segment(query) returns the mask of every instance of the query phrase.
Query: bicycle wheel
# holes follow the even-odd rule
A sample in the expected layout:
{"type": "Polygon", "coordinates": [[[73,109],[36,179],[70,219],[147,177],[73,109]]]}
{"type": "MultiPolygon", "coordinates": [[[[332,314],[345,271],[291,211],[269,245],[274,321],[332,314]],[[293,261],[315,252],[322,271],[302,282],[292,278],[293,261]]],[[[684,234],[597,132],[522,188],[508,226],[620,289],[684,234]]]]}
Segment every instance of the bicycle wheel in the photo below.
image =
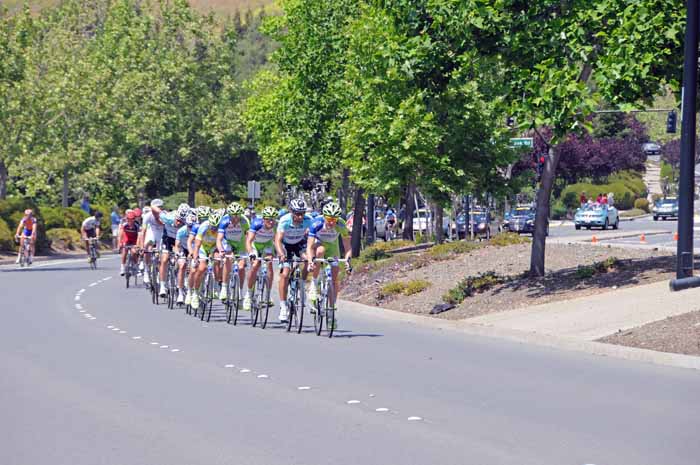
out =
{"type": "Polygon", "coordinates": [[[296,330],[299,335],[302,331],[303,327],[303,321],[305,305],[305,290],[303,285],[304,281],[299,277],[297,286],[295,307],[296,319],[296,330]]]}
{"type": "Polygon", "coordinates": [[[251,309],[251,324],[254,328],[257,324],[260,308],[260,302],[261,298],[260,294],[261,286],[259,278],[257,278],[253,291],[253,295],[251,309]]]}
{"type": "Polygon", "coordinates": [[[213,307],[214,299],[215,301],[214,288],[214,284],[215,280],[213,274],[210,280],[210,286],[209,291],[207,295],[206,306],[208,310],[206,321],[209,322],[211,317],[213,307]]]}
{"type": "Polygon", "coordinates": [[[199,309],[195,310],[200,316],[200,321],[204,321],[206,311],[208,302],[209,294],[209,290],[213,283],[212,275],[208,271],[205,277],[203,289],[203,295],[200,301],[199,309]]]}
{"type": "Polygon", "coordinates": [[[328,281],[324,303],[325,310],[326,326],[329,338],[331,338],[335,329],[336,324],[335,317],[335,304],[332,300],[334,296],[334,290],[333,281],[329,279],[328,281]]]}
{"type": "Polygon", "coordinates": [[[239,291],[238,276],[236,272],[232,272],[229,280],[228,287],[228,298],[226,302],[227,316],[227,323],[231,324],[236,325],[238,315],[239,297],[239,291]]]}
{"type": "Polygon", "coordinates": [[[261,329],[265,329],[267,324],[269,312],[270,304],[270,289],[268,285],[266,278],[263,282],[263,286],[260,295],[262,300],[260,310],[261,329]]]}
{"type": "Polygon", "coordinates": [[[175,278],[173,274],[173,269],[172,264],[169,263],[168,265],[166,285],[167,295],[167,305],[169,309],[173,309],[175,301],[175,278]]]}
{"type": "Polygon", "coordinates": [[[323,316],[324,318],[323,309],[324,309],[323,304],[325,297],[325,281],[321,283],[319,292],[320,294],[317,299],[315,303],[311,303],[314,307],[314,325],[315,331],[317,336],[320,336],[322,330],[323,322],[323,316]]]}

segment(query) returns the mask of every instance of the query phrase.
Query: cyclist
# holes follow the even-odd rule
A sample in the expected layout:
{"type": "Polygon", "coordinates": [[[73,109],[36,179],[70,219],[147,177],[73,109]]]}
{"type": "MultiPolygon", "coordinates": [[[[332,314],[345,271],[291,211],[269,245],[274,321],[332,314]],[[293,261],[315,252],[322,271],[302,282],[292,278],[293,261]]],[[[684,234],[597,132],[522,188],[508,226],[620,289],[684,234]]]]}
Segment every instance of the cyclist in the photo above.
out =
{"type": "MultiPolygon", "coordinates": [[[[185,257],[189,257],[190,252],[188,247],[190,235],[192,228],[197,222],[197,216],[191,209],[185,220],[185,225],[179,228],[176,235],[174,250],[180,253],[185,257]]],[[[181,304],[185,302],[184,284],[184,280],[186,261],[178,260],[178,295],[176,303],[181,304]]]]}
{"type": "MultiPolygon", "coordinates": [[[[125,246],[136,246],[138,238],[139,226],[136,222],[136,215],[132,210],[128,210],[123,221],[119,228],[118,239],[118,245],[121,252],[121,257],[120,274],[122,277],[125,273],[125,269],[127,252],[125,246]]],[[[132,261],[136,263],[138,255],[134,253],[132,256],[132,261]]]]}
{"type": "Polygon", "coordinates": [[[34,218],[32,209],[26,209],[24,212],[24,217],[20,220],[15,234],[15,238],[19,239],[19,244],[18,255],[15,263],[19,264],[23,248],[26,240],[30,240],[30,255],[28,259],[28,264],[32,264],[32,258],[35,252],[35,246],[37,230],[36,219],[34,218]]]}
{"type": "Polygon", "coordinates": [[[81,226],[81,235],[85,243],[86,250],[88,254],[88,262],[92,261],[91,260],[89,254],[89,243],[88,239],[93,238],[99,238],[101,233],[100,226],[101,220],[103,216],[102,212],[93,210],[90,210],[91,216],[90,216],[84,220],[81,226]]]}
{"type": "MultiPolygon", "coordinates": [[[[340,255],[339,244],[339,238],[342,239],[345,252],[345,257],[348,261],[346,267],[349,273],[351,269],[349,260],[352,254],[349,235],[345,222],[341,217],[342,213],[338,203],[330,202],[323,207],[323,218],[314,221],[309,230],[307,244],[307,257],[309,269],[314,274],[309,287],[309,300],[313,302],[317,300],[317,283],[320,267],[316,267],[313,261],[314,258],[332,257],[337,259],[340,255]]],[[[335,292],[332,298],[334,307],[339,288],[338,281],[338,262],[332,264],[332,278],[335,292]]]]}
{"type": "MultiPolygon", "coordinates": [[[[288,318],[287,297],[287,289],[289,282],[291,271],[291,261],[295,256],[301,259],[306,259],[305,249],[306,245],[306,235],[312,223],[312,219],[310,215],[306,215],[306,202],[302,199],[293,199],[290,203],[289,207],[291,212],[281,217],[279,221],[275,238],[275,246],[280,262],[283,266],[278,284],[278,288],[280,299],[280,309],[279,320],[286,323],[288,318]]],[[[304,281],[306,278],[306,262],[302,266],[302,274],[304,281]]]]}
{"type": "MultiPolygon", "coordinates": [[[[246,251],[246,238],[251,225],[248,220],[244,215],[244,209],[239,203],[233,202],[226,208],[226,214],[222,219],[218,227],[217,242],[217,248],[220,254],[229,253],[236,253],[240,254],[246,251]]],[[[227,258],[224,263],[223,276],[223,282],[227,284],[232,268],[232,263],[231,259],[227,258]]],[[[239,285],[242,290],[245,276],[245,260],[241,259],[238,264],[239,285]]],[[[227,298],[227,285],[222,285],[219,297],[224,302],[227,298]]]]}
{"type": "Polygon", "coordinates": [[[186,218],[190,211],[189,205],[185,203],[180,204],[175,212],[161,213],[160,218],[163,223],[164,229],[162,240],[162,248],[161,259],[159,267],[159,274],[160,282],[159,295],[164,298],[167,294],[165,285],[167,277],[167,271],[169,254],[172,253],[175,245],[178,229],[185,224],[186,218]]]}
{"type": "MultiPolygon", "coordinates": [[[[195,237],[193,254],[198,261],[198,265],[195,270],[194,285],[191,289],[192,293],[191,300],[191,306],[195,308],[199,307],[199,290],[205,273],[207,269],[207,261],[212,253],[216,259],[218,252],[216,249],[216,240],[218,232],[218,227],[223,216],[223,210],[211,210],[207,220],[200,224],[195,237]]],[[[221,270],[215,261],[214,271],[216,281],[221,282],[221,270]]]]}
{"type": "MultiPolygon", "coordinates": [[[[243,310],[251,310],[251,303],[252,292],[261,263],[256,257],[270,257],[274,254],[275,221],[278,217],[278,210],[271,206],[266,206],[261,213],[262,218],[255,218],[252,223],[246,241],[246,246],[252,265],[248,277],[248,288],[243,303],[243,310]]],[[[268,262],[268,285],[271,289],[273,278],[273,271],[272,262],[268,262]]]]}
{"type": "Polygon", "coordinates": [[[197,218],[196,222],[192,226],[187,239],[187,250],[189,251],[190,265],[190,271],[188,279],[188,291],[185,297],[185,305],[191,305],[192,296],[194,295],[195,281],[197,274],[198,260],[198,256],[194,254],[196,237],[199,228],[202,223],[206,222],[211,212],[211,208],[207,206],[198,206],[194,212],[197,218]]]}
{"type": "MultiPolygon", "coordinates": [[[[153,199],[150,204],[150,208],[144,207],[143,226],[139,239],[139,247],[147,252],[150,252],[154,247],[157,251],[161,248],[164,229],[164,224],[160,217],[162,212],[163,201],[160,199],[153,199]]],[[[144,259],[146,268],[151,266],[151,254],[146,252],[144,259]]],[[[149,273],[145,272],[143,279],[145,286],[151,286],[149,273]]]]}

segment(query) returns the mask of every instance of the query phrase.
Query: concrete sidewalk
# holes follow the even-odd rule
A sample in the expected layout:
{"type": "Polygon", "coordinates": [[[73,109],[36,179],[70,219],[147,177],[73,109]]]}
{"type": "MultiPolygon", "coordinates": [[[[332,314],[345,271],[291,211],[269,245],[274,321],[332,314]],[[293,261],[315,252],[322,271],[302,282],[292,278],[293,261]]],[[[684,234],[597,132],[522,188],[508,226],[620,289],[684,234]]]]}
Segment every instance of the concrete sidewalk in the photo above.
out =
{"type": "Polygon", "coordinates": [[[686,290],[681,292],[670,292],[667,280],[655,283],[632,287],[569,300],[556,302],[475,317],[464,321],[474,324],[528,332],[541,333],[582,340],[595,340],[621,330],[625,330],[676,315],[700,309],[700,288],[686,290]]]}

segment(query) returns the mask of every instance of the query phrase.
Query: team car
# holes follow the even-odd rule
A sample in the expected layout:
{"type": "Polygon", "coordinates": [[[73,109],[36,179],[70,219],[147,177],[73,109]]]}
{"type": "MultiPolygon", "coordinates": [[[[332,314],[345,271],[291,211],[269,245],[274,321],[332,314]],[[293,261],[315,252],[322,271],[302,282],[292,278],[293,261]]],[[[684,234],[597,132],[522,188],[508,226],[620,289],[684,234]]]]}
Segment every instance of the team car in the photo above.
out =
{"type": "Polygon", "coordinates": [[[583,206],[576,211],[574,218],[575,229],[579,230],[583,227],[590,229],[593,227],[599,227],[604,230],[609,228],[618,229],[619,225],[619,215],[617,209],[613,206],[605,204],[598,204],[596,203],[583,206]]]}

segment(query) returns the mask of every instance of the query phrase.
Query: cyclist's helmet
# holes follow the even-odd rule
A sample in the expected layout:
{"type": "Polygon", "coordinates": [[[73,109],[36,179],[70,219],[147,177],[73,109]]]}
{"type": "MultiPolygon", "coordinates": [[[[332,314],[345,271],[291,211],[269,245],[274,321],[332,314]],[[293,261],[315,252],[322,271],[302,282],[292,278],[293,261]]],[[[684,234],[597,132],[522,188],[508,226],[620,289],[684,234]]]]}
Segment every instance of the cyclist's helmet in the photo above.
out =
{"type": "Polygon", "coordinates": [[[200,222],[206,221],[211,211],[211,208],[207,206],[201,206],[196,209],[196,214],[200,222]]]}
{"type": "Polygon", "coordinates": [[[135,220],[136,216],[134,212],[135,211],[128,211],[127,210],[126,215],[127,220],[135,220]]]}
{"type": "Polygon", "coordinates": [[[190,212],[186,217],[185,221],[186,225],[191,227],[193,225],[197,222],[197,215],[193,212],[195,211],[190,211],[190,212]]]}
{"type": "Polygon", "coordinates": [[[278,213],[280,217],[281,217],[287,214],[288,213],[287,209],[283,208],[281,208],[278,213]]]}
{"type": "Polygon", "coordinates": [[[279,214],[277,209],[271,206],[267,206],[262,210],[261,215],[264,219],[277,219],[279,214]]]}
{"type": "Polygon", "coordinates": [[[161,199],[157,198],[155,199],[153,199],[150,203],[151,208],[162,208],[163,206],[163,202],[161,199]]]}
{"type": "Polygon", "coordinates": [[[212,225],[217,226],[219,225],[223,216],[224,210],[222,209],[213,209],[215,210],[211,210],[208,216],[208,220],[211,228],[212,225]]]}
{"type": "Polygon", "coordinates": [[[242,206],[237,202],[231,202],[226,209],[226,213],[230,216],[241,216],[244,214],[244,210],[242,206]]]}
{"type": "Polygon", "coordinates": [[[291,211],[295,213],[305,213],[307,207],[305,201],[302,199],[292,199],[289,206],[291,211]]]}
{"type": "Polygon", "coordinates": [[[181,203],[178,207],[176,213],[177,218],[182,220],[183,221],[184,221],[190,212],[191,209],[189,205],[185,203],[181,203]]]}
{"type": "Polygon", "coordinates": [[[342,214],[340,207],[337,203],[333,202],[329,202],[323,207],[322,214],[327,217],[340,218],[342,214]]]}

